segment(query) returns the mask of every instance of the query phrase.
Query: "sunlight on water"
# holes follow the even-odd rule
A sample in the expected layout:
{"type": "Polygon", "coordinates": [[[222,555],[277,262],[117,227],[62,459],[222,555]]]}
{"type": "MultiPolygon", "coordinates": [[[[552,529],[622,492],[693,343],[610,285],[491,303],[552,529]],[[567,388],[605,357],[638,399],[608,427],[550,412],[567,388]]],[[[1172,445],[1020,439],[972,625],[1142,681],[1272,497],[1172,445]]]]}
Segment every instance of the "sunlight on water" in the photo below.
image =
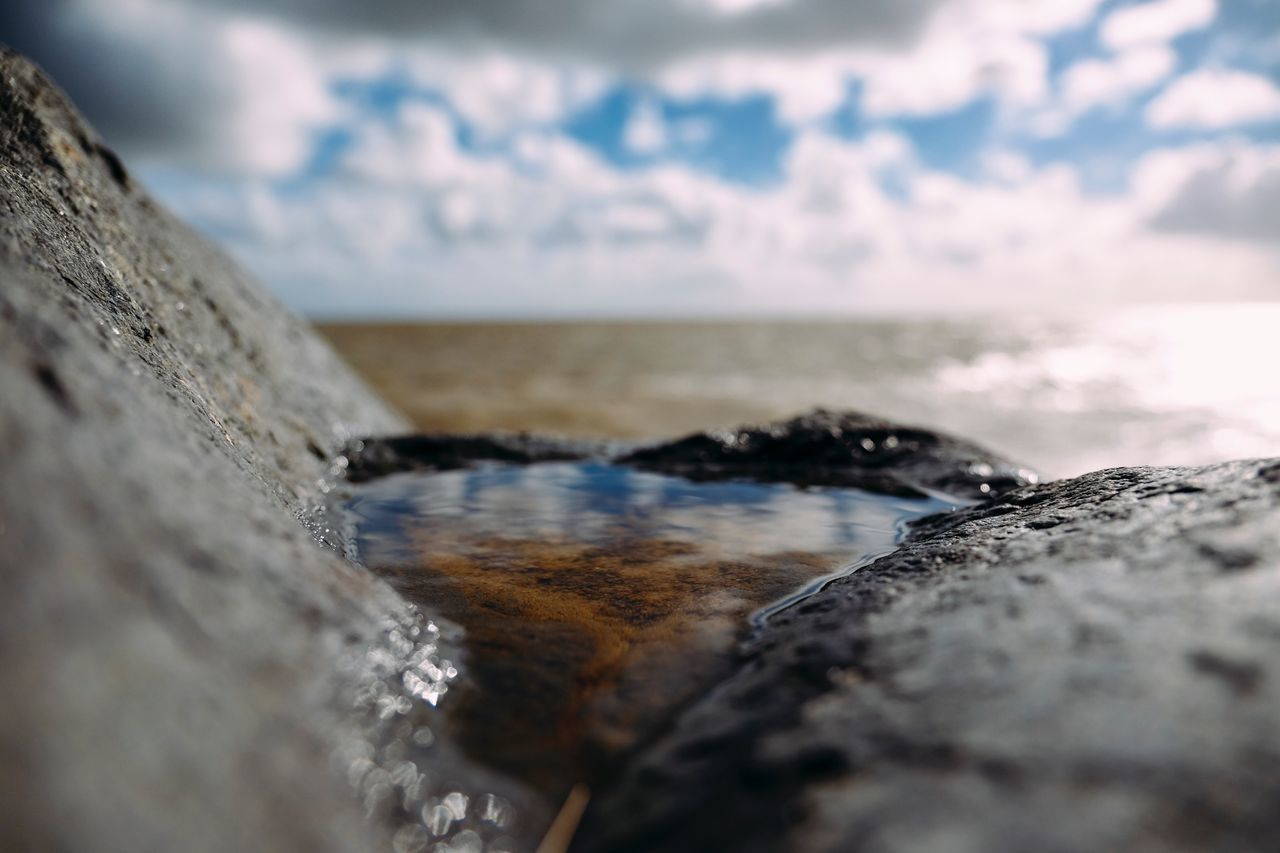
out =
{"type": "Polygon", "coordinates": [[[679,323],[353,327],[327,329],[343,352],[423,428],[451,430],[523,429],[648,439],[744,422],[788,417],[816,406],[854,409],[954,433],[980,442],[1050,476],[1068,476],[1109,466],[1203,464],[1234,458],[1280,454],[1280,387],[1270,375],[1280,358],[1280,304],[1128,308],[1103,315],[1019,318],[1010,316],[815,322],[679,323]]]}

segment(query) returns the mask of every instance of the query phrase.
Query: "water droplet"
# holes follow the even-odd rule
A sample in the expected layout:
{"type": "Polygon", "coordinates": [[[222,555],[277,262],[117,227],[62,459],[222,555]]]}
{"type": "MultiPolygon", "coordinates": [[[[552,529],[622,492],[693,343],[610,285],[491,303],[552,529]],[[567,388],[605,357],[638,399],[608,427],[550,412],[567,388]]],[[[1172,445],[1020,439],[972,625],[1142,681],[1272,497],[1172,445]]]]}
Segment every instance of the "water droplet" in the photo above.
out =
{"type": "Polygon", "coordinates": [[[380,782],[368,787],[364,799],[366,814],[371,817],[385,813],[393,801],[394,793],[392,786],[386,782],[380,782]]]}
{"type": "Polygon", "coordinates": [[[424,827],[414,824],[402,826],[395,834],[393,838],[393,847],[394,853],[418,853],[425,849],[430,840],[430,835],[424,827]]]}
{"type": "Polygon", "coordinates": [[[444,797],[442,804],[449,809],[454,819],[459,820],[463,820],[466,816],[466,812],[468,805],[468,798],[464,793],[454,791],[444,797]]]}
{"type": "Polygon", "coordinates": [[[439,837],[445,835],[451,827],[454,819],[451,811],[445,805],[439,804],[434,806],[424,806],[423,813],[423,821],[431,835],[439,837]]]}
{"type": "Polygon", "coordinates": [[[473,830],[463,830],[453,838],[449,846],[450,853],[484,853],[484,845],[480,835],[473,830]]]}
{"type": "Polygon", "coordinates": [[[868,437],[865,437],[859,442],[860,446],[867,452],[871,452],[875,451],[876,447],[875,441],[868,437]]]}
{"type": "Polygon", "coordinates": [[[493,824],[499,828],[505,828],[511,820],[513,809],[507,800],[494,794],[485,793],[477,801],[477,810],[479,819],[493,824]]]}

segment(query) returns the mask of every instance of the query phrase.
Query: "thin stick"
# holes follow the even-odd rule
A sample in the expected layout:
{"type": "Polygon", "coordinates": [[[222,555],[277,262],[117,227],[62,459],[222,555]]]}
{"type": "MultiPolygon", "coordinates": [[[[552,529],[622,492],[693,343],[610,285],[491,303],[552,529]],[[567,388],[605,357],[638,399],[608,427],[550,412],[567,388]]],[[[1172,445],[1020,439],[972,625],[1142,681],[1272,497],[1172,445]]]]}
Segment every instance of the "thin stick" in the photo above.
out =
{"type": "Polygon", "coordinates": [[[590,797],[590,792],[584,784],[579,783],[575,785],[569,793],[562,807],[537,848],[536,853],[565,853],[573,839],[590,797]]]}

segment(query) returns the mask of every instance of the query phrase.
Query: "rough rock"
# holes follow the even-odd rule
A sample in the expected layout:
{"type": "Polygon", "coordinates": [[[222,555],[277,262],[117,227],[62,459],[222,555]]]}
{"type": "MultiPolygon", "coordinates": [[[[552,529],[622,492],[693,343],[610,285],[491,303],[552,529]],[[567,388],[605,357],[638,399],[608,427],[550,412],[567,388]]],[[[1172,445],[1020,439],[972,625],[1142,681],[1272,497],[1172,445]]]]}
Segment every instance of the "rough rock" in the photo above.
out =
{"type": "Polygon", "coordinates": [[[975,444],[937,431],[895,423],[858,412],[817,410],[788,420],[698,433],[674,440],[641,446],[623,442],[597,442],[522,434],[460,435],[442,433],[361,439],[348,446],[348,478],[354,483],[402,471],[455,469],[481,460],[519,464],[596,457],[637,468],[699,480],[743,479],[808,486],[837,486],[908,497],[925,497],[926,490],[958,498],[977,500],[1037,481],[1037,474],[975,444]]]}
{"type": "Polygon", "coordinates": [[[620,458],[619,462],[697,480],[742,477],[763,481],[862,488],[869,491],[913,496],[925,489],[962,498],[979,499],[1036,481],[1035,474],[970,442],[930,430],[898,424],[855,412],[832,412],[819,409],[791,420],[758,426],[694,434],[677,441],[637,450],[620,458]]]}
{"type": "Polygon", "coordinates": [[[0,848],[15,850],[360,850],[380,846],[354,798],[328,769],[336,697],[344,688],[335,659],[374,640],[401,604],[387,588],[320,545],[303,524],[333,455],[351,435],[400,430],[403,423],[364,388],[301,321],[283,311],[222,254],[156,205],[47,78],[25,60],[0,48],[0,449],[5,459],[0,491],[0,561],[6,581],[0,607],[0,848]]]}
{"type": "Polygon", "coordinates": [[[572,439],[561,439],[523,434],[465,434],[433,433],[382,437],[372,436],[352,441],[343,452],[348,462],[345,472],[348,482],[359,483],[390,474],[412,471],[442,471],[470,467],[474,462],[488,461],[515,464],[532,464],[538,462],[579,460],[593,456],[608,456],[608,445],[572,439]]]}
{"type": "Polygon", "coordinates": [[[1231,463],[1196,469],[1119,469],[1012,491],[997,501],[924,521],[904,547],[775,618],[745,651],[741,670],[683,713],[675,726],[634,759],[617,788],[598,797],[579,844],[581,850],[1098,850],[1263,850],[1280,834],[1280,466],[1272,461],[1231,463]]]}

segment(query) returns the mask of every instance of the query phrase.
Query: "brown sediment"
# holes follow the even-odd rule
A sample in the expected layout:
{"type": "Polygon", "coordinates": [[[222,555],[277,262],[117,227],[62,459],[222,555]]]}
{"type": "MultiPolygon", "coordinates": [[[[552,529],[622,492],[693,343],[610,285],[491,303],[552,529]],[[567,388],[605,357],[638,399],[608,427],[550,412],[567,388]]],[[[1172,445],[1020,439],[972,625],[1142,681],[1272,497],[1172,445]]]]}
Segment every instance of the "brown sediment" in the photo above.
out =
{"type": "Polygon", "coordinates": [[[475,756],[558,797],[576,780],[598,778],[609,762],[653,732],[672,711],[725,674],[750,612],[840,565],[836,555],[795,551],[732,559],[710,546],[635,535],[620,524],[616,536],[604,543],[468,535],[464,532],[405,529],[417,552],[417,562],[387,571],[395,586],[466,628],[470,682],[453,707],[464,747],[475,756]]]}

